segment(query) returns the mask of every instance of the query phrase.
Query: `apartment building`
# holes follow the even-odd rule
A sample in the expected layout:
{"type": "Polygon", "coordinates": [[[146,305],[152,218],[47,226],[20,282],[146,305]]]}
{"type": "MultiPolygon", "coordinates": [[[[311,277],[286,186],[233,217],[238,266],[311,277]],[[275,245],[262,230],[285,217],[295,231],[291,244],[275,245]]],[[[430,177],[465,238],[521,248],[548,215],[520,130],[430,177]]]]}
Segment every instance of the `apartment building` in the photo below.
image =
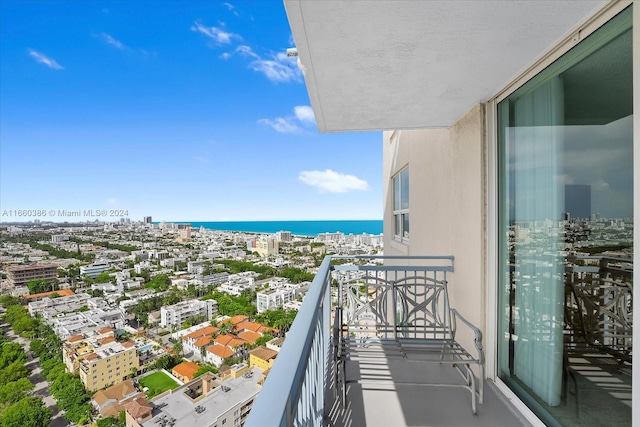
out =
{"type": "Polygon", "coordinates": [[[7,278],[9,286],[26,286],[29,281],[42,279],[47,280],[53,280],[57,278],[57,274],[58,264],[42,264],[39,264],[23,266],[11,266],[7,267],[7,278]]]}
{"type": "Polygon", "coordinates": [[[289,231],[280,231],[275,234],[276,240],[284,242],[291,242],[292,240],[292,233],[289,231]]]}
{"type": "Polygon", "coordinates": [[[69,240],[69,235],[63,234],[58,234],[56,235],[52,235],[51,238],[51,242],[54,243],[61,243],[69,240]]]}
{"type": "Polygon", "coordinates": [[[179,329],[181,325],[187,318],[197,316],[205,316],[207,320],[211,320],[217,312],[217,302],[214,300],[208,300],[202,301],[194,299],[185,301],[166,307],[161,307],[161,317],[160,326],[170,329],[176,328],[179,329]]]}
{"type": "Polygon", "coordinates": [[[87,276],[91,278],[95,278],[100,274],[109,270],[111,266],[105,262],[98,263],[94,263],[86,266],[80,266],[80,276],[87,276]]]}
{"type": "Polygon", "coordinates": [[[262,346],[249,351],[249,367],[257,367],[264,371],[270,369],[273,365],[279,352],[262,346]]]}
{"type": "MultiPolygon", "coordinates": [[[[640,89],[640,9],[632,1],[485,1],[481,2],[407,1],[310,2],[299,0],[284,0],[317,125],[321,132],[382,130],[385,256],[453,255],[456,269],[448,283],[451,306],[482,331],[486,385],[501,400],[514,404],[502,412],[515,412],[524,419],[520,424],[577,426],[595,420],[618,425],[637,425],[640,419],[640,375],[632,375],[632,347],[640,345],[640,336],[632,331],[640,316],[632,307],[640,292],[632,284],[637,264],[640,211],[633,206],[640,191],[640,174],[634,164],[640,160],[640,89]],[[613,251],[597,242],[618,241],[613,251]]],[[[431,416],[427,406],[439,397],[426,386],[406,398],[399,391],[386,400],[385,417],[394,411],[391,401],[399,402],[398,416],[385,425],[406,425],[411,400],[419,400],[426,425],[437,416],[442,425],[462,412],[456,403],[440,404],[431,416]]],[[[284,414],[282,419],[299,419],[285,407],[261,406],[262,393],[248,424],[260,426],[269,411],[284,414]]],[[[376,401],[364,399],[361,416],[371,425],[375,424],[376,401]]],[[[320,426],[324,413],[321,409],[301,422],[320,426]]],[[[302,418],[318,409],[310,404],[296,413],[302,418]]],[[[264,388],[279,375],[276,361],[264,388]]],[[[384,267],[403,266],[399,259],[388,259],[384,267]]],[[[487,420],[488,413],[478,412],[473,424],[487,420]]],[[[473,337],[460,337],[462,343],[472,349],[473,337]]]]}
{"type": "Polygon", "coordinates": [[[192,281],[193,284],[197,286],[203,286],[216,285],[224,283],[228,281],[229,274],[226,272],[219,273],[215,273],[207,275],[203,275],[197,274],[192,281]]]}
{"type": "Polygon", "coordinates": [[[262,372],[257,368],[250,369],[245,363],[234,366],[226,376],[216,376],[210,373],[205,374],[173,390],[170,394],[154,400],[154,405],[158,410],[154,412],[152,417],[132,426],[155,427],[165,420],[175,427],[190,427],[195,425],[206,427],[227,427],[243,425],[256,397],[260,390],[258,383],[262,377],[262,372]]]}
{"type": "Polygon", "coordinates": [[[264,257],[278,254],[279,248],[278,240],[274,239],[252,239],[247,242],[247,250],[251,252],[257,252],[259,255],[264,257]]]}
{"type": "Polygon", "coordinates": [[[188,273],[197,274],[201,274],[204,272],[205,268],[205,262],[207,261],[189,261],[187,264],[187,271],[188,273]]]}
{"type": "Polygon", "coordinates": [[[253,272],[244,272],[242,273],[234,274],[228,276],[228,282],[222,284],[218,287],[218,291],[227,293],[231,295],[237,296],[241,295],[242,291],[247,290],[255,290],[255,278],[257,275],[253,272]]]}
{"type": "Polygon", "coordinates": [[[256,305],[258,313],[261,313],[267,310],[275,310],[283,307],[287,303],[294,301],[297,293],[297,287],[290,286],[288,287],[270,288],[256,293],[256,305]]]}
{"type": "Polygon", "coordinates": [[[250,344],[248,341],[233,335],[218,335],[213,340],[213,345],[206,347],[204,357],[206,362],[213,364],[218,367],[221,366],[226,358],[238,356],[243,349],[250,344]]]}
{"type": "Polygon", "coordinates": [[[125,380],[127,376],[133,372],[137,372],[140,366],[136,348],[133,342],[119,343],[112,337],[99,340],[93,344],[93,351],[83,354],[79,364],[79,376],[88,392],[93,392],[108,386],[125,380]]]}
{"type": "Polygon", "coordinates": [[[195,354],[201,354],[203,348],[209,346],[212,342],[215,335],[219,332],[219,328],[209,325],[199,328],[182,336],[184,352],[192,352],[195,354]]]}

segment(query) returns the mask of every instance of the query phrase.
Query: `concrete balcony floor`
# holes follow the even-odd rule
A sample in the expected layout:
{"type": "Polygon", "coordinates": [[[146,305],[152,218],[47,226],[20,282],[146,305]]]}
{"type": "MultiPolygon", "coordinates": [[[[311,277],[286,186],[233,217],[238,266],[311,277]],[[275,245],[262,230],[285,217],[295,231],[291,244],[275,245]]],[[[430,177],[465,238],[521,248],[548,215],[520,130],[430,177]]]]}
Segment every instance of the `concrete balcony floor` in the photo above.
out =
{"type": "Polygon", "coordinates": [[[341,398],[336,398],[335,377],[335,366],[331,366],[326,404],[327,412],[325,425],[339,427],[362,427],[443,426],[530,426],[531,424],[522,417],[491,381],[485,381],[484,392],[484,404],[478,404],[477,415],[473,414],[471,407],[471,393],[464,388],[433,386],[420,384],[435,381],[445,383],[460,384],[462,380],[457,371],[449,365],[409,363],[401,359],[382,356],[374,361],[349,361],[346,366],[347,388],[346,407],[340,403],[341,398]]]}

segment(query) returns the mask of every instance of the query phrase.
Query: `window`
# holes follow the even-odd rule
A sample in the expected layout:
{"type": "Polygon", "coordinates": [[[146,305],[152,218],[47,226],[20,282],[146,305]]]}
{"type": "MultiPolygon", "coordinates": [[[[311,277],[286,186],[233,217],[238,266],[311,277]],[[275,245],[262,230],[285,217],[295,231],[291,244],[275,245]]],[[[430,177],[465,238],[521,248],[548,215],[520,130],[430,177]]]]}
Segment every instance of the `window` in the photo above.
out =
{"type": "Polygon", "coordinates": [[[589,420],[600,419],[616,425],[631,425],[632,330],[633,238],[634,195],[633,186],[633,94],[631,6],[585,39],[498,104],[499,237],[498,376],[548,425],[578,426],[589,420]]]}
{"type": "Polygon", "coordinates": [[[393,177],[393,204],[394,226],[394,235],[396,240],[404,241],[408,241],[409,237],[409,169],[406,167],[393,177]]]}

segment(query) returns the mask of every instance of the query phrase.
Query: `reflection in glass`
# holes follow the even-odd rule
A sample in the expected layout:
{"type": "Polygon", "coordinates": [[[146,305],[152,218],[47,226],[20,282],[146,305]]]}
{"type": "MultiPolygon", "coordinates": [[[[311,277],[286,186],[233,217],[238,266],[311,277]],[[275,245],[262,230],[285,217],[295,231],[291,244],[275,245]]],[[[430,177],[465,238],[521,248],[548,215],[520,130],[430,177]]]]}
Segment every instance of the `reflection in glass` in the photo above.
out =
{"type": "Polygon", "coordinates": [[[633,177],[631,8],[628,8],[498,105],[499,123],[499,267],[500,271],[498,364],[500,377],[548,424],[581,425],[585,423],[631,425],[632,324],[633,177]]]}

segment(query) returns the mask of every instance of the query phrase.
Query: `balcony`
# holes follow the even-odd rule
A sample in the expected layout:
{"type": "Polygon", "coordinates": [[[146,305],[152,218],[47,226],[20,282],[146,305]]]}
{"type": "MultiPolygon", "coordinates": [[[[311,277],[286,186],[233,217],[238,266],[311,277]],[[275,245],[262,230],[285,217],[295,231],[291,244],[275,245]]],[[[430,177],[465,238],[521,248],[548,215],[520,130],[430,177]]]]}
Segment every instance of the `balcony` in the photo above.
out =
{"type": "MultiPolygon", "coordinates": [[[[457,364],[447,360],[443,363],[408,363],[406,349],[402,348],[398,358],[398,349],[379,343],[398,342],[398,328],[393,319],[397,317],[399,306],[406,317],[424,307],[426,298],[414,285],[420,281],[446,283],[448,274],[453,274],[453,257],[350,257],[325,257],[281,351],[248,417],[246,426],[333,426],[474,425],[481,426],[510,425],[529,425],[490,381],[484,381],[484,403],[477,405],[477,415],[473,413],[471,402],[473,394],[451,366],[457,364]],[[349,362],[336,363],[336,356],[345,352],[343,345],[349,348],[349,362]],[[414,278],[411,286],[396,287],[404,278],[414,278]],[[461,383],[462,387],[442,386],[461,383]],[[332,307],[339,307],[334,316],[332,307]],[[338,315],[341,322],[332,321],[338,315]],[[341,285],[335,286],[334,278],[341,285]]],[[[411,330],[402,329],[403,337],[424,335],[419,322],[414,322],[411,330]]],[[[483,361],[480,337],[480,354],[476,360],[483,361]]],[[[483,376],[475,366],[474,375],[483,376]]]]}

